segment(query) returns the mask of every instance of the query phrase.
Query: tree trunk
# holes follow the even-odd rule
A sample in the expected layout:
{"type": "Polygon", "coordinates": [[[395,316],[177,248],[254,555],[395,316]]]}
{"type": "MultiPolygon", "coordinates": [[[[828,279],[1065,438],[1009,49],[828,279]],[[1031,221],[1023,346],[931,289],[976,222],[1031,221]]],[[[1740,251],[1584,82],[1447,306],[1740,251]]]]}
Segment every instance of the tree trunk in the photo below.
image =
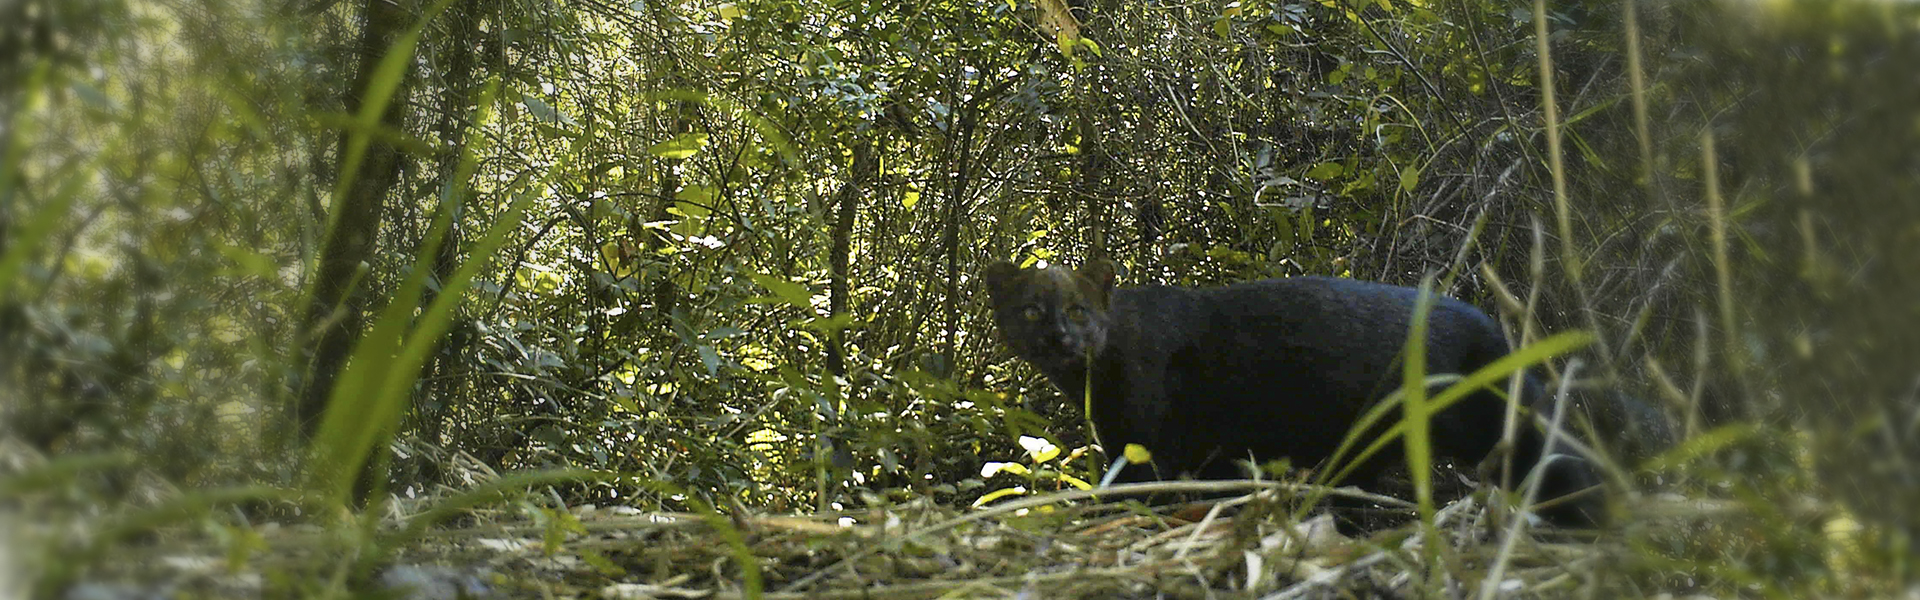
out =
{"type": "MultiPolygon", "coordinates": [[[[373,263],[387,196],[396,187],[406,155],[385,136],[375,136],[368,145],[362,165],[357,174],[340,172],[353,131],[344,131],[338,142],[334,178],[353,177],[345,194],[335,199],[333,225],[326,234],[318,262],[312,299],[306,313],[305,332],[314,339],[304,385],[292,413],[303,441],[308,441],[317,430],[335,379],[364,327],[365,280],[359,266],[373,263]]],[[[363,6],[363,27],[355,79],[344,95],[347,112],[357,114],[368,99],[364,95],[381,60],[413,17],[393,0],[366,0],[363,6]]],[[[403,82],[379,120],[380,128],[402,129],[407,85],[403,82]]]]}
{"type": "Polygon", "coordinates": [[[959,271],[959,231],[971,175],[972,143],[978,112],[974,102],[970,102],[960,119],[955,138],[951,146],[955,164],[942,233],[942,251],[946,259],[945,304],[945,329],[941,352],[942,365],[952,365],[955,358],[955,343],[959,320],[959,282],[961,278],[959,271]]]}
{"type": "MultiPolygon", "coordinates": [[[[438,191],[465,184],[455,181],[467,142],[467,117],[473,114],[478,71],[474,67],[478,47],[473,41],[478,35],[484,9],[471,2],[461,2],[449,8],[451,39],[445,46],[447,67],[441,77],[448,93],[441,98],[440,121],[436,126],[442,143],[435,171],[438,191]]],[[[457,321],[436,347],[434,359],[426,365],[421,380],[430,383],[422,388],[422,395],[415,404],[414,421],[419,437],[436,446],[440,445],[445,423],[451,408],[448,403],[459,398],[467,378],[460,376],[468,346],[474,339],[472,326],[457,321]]],[[[453,211],[449,228],[432,265],[432,277],[439,282],[445,282],[459,265],[460,257],[466,254],[463,225],[465,204],[471,192],[456,196],[442,193],[442,197],[451,204],[439,209],[453,211]]],[[[427,482],[439,480],[440,460],[415,460],[417,481],[427,482]]],[[[422,305],[430,305],[438,296],[440,285],[424,289],[422,305]]]]}
{"type": "Polygon", "coordinates": [[[1099,140],[1099,124],[1095,122],[1098,113],[1093,107],[1083,104],[1079,111],[1078,125],[1080,137],[1081,181],[1078,189],[1085,203],[1088,227],[1086,256],[1081,257],[1081,265],[1089,264],[1095,260],[1107,258],[1105,195],[1103,181],[1108,167],[1105,154],[1099,140]]]}
{"type": "MultiPolygon", "coordinates": [[[[856,211],[864,182],[870,179],[875,169],[871,141],[864,140],[855,145],[853,163],[844,186],[839,193],[837,217],[832,230],[831,255],[830,316],[837,319],[846,315],[849,309],[849,281],[851,237],[856,211]]],[[[833,331],[829,339],[827,362],[828,370],[836,376],[845,376],[845,329],[833,331]]]]}

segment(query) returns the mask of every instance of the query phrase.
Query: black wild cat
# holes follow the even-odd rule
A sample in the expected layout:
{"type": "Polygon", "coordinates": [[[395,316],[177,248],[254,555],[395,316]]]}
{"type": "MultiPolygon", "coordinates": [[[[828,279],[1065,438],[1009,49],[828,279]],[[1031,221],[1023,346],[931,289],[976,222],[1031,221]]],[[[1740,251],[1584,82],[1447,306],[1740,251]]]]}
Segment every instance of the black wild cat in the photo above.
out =
{"type": "MultiPolygon", "coordinates": [[[[982,273],[1001,335],[1018,356],[1036,366],[1070,398],[1082,399],[1091,372],[1089,415],[1097,438],[1111,456],[1133,442],[1153,452],[1152,464],[1129,466],[1120,479],[1130,481],[1187,476],[1212,479],[1244,477],[1238,462],[1250,456],[1263,461],[1286,457],[1305,467],[1332,456],[1353,423],[1377,400],[1396,390],[1417,293],[1414,288],[1328,277],[1272,279],[1211,288],[1186,288],[1154,285],[1114,289],[1114,265],[1099,260],[1082,269],[1024,269],[999,261],[982,273]]],[[[1497,324],[1475,307],[1450,298],[1436,297],[1428,319],[1427,369],[1430,374],[1470,373],[1510,352],[1497,324]]],[[[1478,462],[1494,448],[1502,434],[1506,405],[1498,395],[1482,391],[1433,416],[1431,438],[1436,455],[1478,462]]],[[[1598,482],[1589,464],[1566,460],[1553,462],[1543,481],[1543,498],[1557,497],[1598,482]]],[[[1513,463],[1522,475],[1543,457],[1544,436],[1532,426],[1521,427],[1513,463]]],[[[1350,481],[1366,485],[1384,468],[1405,459],[1396,443],[1354,471],[1350,481]]],[[[1542,515],[1560,524],[1588,523],[1598,516],[1596,502],[1572,503],[1542,515]]],[[[1543,398],[1540,386],[1529,377],[1522,402],[1543,398]]]]}

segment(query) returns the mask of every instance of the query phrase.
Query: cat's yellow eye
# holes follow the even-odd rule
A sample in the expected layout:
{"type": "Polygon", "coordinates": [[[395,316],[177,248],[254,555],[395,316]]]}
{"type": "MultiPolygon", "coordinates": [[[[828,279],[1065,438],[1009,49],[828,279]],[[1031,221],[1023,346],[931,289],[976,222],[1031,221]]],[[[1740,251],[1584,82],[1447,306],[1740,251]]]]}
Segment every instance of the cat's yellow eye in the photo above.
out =
{"type": "Polygon", "coordinates": [[[1083,322],[1087,320],[1088,314],[1084,308],[1079,306],[1069,307],[1067,313],[1069,318],[1077,322],[1083,322]]]}
{"type": "Polygon", "coordinates": [[[1037,307],[1029,306],[1022,313],[1023,317],[1028,321],[1040,321],[1043,315],[1042,311],[1037,307]]]}

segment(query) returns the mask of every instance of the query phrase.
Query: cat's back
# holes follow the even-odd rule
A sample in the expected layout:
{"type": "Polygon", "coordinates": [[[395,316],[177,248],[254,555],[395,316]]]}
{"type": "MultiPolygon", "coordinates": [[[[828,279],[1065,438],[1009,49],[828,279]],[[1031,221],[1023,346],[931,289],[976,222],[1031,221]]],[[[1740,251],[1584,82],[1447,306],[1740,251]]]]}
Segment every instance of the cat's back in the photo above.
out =
{"type": "MultiPolygon", "coordinates": [[[[1419,293],[1415,288],[1347,278],[1319,276],[1298,276],[1249,281],[1210,287],[1147,285],[1115,289],[1111,298],[1116,330],[1134,329],[1151,337],[1168,337],[1217,345],[1266,344],[1278,342],[1309,343],[1322,347],[1391,343],[1406,338],[1419,293]]],[[[1428,327],[1441,337],[1474,339],[1490,344],[1500,343],[1497,325],[1480,309],[1444,295],[1435,295],[1428,327]]]]}

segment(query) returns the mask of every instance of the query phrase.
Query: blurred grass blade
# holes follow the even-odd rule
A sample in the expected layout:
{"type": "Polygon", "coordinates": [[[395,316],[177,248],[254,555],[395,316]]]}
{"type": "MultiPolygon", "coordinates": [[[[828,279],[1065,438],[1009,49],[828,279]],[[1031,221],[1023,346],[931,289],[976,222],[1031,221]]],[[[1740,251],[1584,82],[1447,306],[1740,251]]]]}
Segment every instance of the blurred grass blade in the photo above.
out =
{"type": "Polygon", "coordinates": [[[57,457],[38,467],[0,479],[0,499],[42,491],[48,491],[61,486],[70,484],[81,475],[136,464],[135,456],[125,451],[57,457]]]}
{"type": "Polygon", "coordinates": [[[88,566],[95,565],[108,550],[116,549],[134,536],[166,526],[204,517],[215,507],[255,501],[298,501],[301,495],[296,491],[275,487],[253,485],[191,491],[152,507],[121,514],[106,523],[98,533],[89,537],[85,545],[59,560],[51,561],[52,569],[42,575],[42,580],[34,583],[43,591],[63,589],[88,566]]]}
{"type": "MultiPolygon", "coordinates": [[[[1425,382],[1428,321],[1434,300],[1432,287],[1435,279],[1430,275],[1424,277],[1418,290],[1409,333],[1404,347],[1403,382],[1402,389],[1407,393],[1402,403],[1404,417],[1397,428],[1403,430],[1406,440],[1403,446],[1414,487],[1420,518],[1431,534],[1434,519],[1431,480],[1430,410],[1425,382]]],[[[1437,551],[1439,544],[1431,543],[1423,545],[1431,551],[1437,551]]]]}
{"type": "MultiPolygon", "coordinates": [[[[309,487],[323,492],[328,499],[344,504],[351,490],[351,474],[357,473],[374,451],[397,426],[419,370],[449,324],[454,310],[480,268],[490,260],[520,221],[532,196],[522,194],[476,243],[467,260],[441,285],[440,292],[424,310],[417,310],[436,256],[456,213],[463,184],[451,184],[426,241],[397,293],[355,348],[348,365],[335,385],[310,458],[309,487]]],[[[489,120],[498,86],[490,83],[473,127],[484,127],[489,120]]],[[[458,172],[471,174],[474,154],[469,147],[458,172]]]]}
{"type": "Polygon", "coordinates": [[[1725,449],[1762,436],[1762,430],[1758,425],[1749,423],[1736,423],[1712,429],[1688,439],[1670,449],[1646,460],[1640,466],[1640,470],[1647,472],[1658,472],[1686,467],[1716,454],[1725,449]]]}
{"type": "MultiPolygon", "coordinates": [[[[1442,411],[1479,389],[1490,389],[1501,394],[1505,393],[1499,384],[1516,371],[1577,350],[1591,343],[1594,339],[1592,335],[1583,331],[1571,331],[1554,335],[1505,356],[1461,379],[1429,399],[1428,413],[1436,413],[1442,411]]],[[[1397,425],[1380,436],[1335,475],[1325,481],[1336,482],[1351,474],[1352,470],[1404,434],[1404,424],[1397,425]]],[[[1360,434],[1350,431],[1349,438],[1355,437],[1360,434]]]]}

